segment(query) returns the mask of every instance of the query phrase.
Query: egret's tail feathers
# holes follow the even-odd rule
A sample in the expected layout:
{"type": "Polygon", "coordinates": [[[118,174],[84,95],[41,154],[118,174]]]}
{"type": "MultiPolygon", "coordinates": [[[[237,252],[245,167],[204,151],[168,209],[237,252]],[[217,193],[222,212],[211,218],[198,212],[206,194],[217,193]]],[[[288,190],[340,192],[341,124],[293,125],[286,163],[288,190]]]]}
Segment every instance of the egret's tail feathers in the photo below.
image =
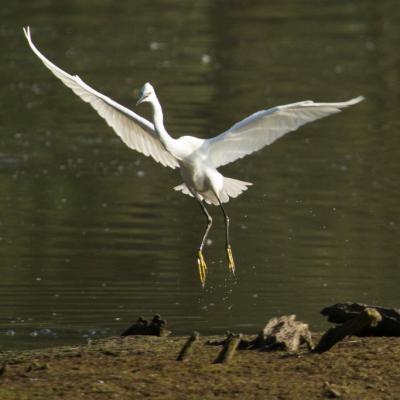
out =
{"type": "Polygon", "coordinates": [[[252,183],[230,178],[224,177],[224,180],[223,187],[220,194],[220,200],[223,204],[229,201],[229,198],[235,198],[239,196],[241,194],[249,188],[247,187],[252,185],[252,183]]]}
{"type": "MultiPolygon", "coordinates": [[[[238,180],[230,178],[224,177],[223,188],[219,194],[220,200],[223,204],[229,201],[229,198],[235,198],[248,189],[248,186],[252,186],[252,183],[238,180]]],[[[208,203],[208,204],[219,205],[218,200],[212,191],[200,194],[199,195],[200,198],[208,203]]],[[[174,190],[180,191],[184,194],[194,197],[190,191],[185,183],[183,183],[174,187],[174,190]]]]}
{"type": "Polygon", "coordinates": [[[194,197],[192,193],[189,190],[186,184],[185,183],[181,183],[183,184],[178,185],[173,188],[176,191],[180,191],[184,194],[188,195],[192,197],[194,197]]]}

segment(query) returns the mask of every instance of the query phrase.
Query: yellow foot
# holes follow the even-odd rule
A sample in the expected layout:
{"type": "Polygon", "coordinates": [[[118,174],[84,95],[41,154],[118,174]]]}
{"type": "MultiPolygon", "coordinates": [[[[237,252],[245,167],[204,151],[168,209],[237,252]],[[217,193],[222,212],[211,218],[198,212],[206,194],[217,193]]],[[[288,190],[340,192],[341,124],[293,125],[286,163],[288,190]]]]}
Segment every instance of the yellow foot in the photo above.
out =
{"type": "Polygon", "coordinates": [[[198,260],[197,258],[199,274],[201,284],[204,289],[206,279],[207,271],[207,266],[206,264],[201,250],[199,250],[198,253],[198,260]]]}
{"type": "Polygon", "coordinates": [[[235,263],[233,257],[232,250],[230,245],[229,244],[226,248],[227,255],[228,261],[228,267],[231,273],[232,272],[234,276],[235,274],[235,263]]]}

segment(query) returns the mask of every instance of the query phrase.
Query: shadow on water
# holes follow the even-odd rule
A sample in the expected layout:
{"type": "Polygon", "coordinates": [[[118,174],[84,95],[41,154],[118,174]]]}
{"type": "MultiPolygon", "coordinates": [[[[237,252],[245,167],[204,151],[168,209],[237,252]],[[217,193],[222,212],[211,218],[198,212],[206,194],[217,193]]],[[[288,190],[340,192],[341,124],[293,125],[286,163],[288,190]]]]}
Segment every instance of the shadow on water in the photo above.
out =
{"type": "MultiPolygon", "coordinates": [[[[196,329],[205,334],[226,331],[255,332],[271,316],[294,312],[317,330],[325,326],[317,311],[329,303],[349,300],[398,306],[399,242],[398,128],[399,36],[399,8],[395,2],[332,3],[284,2],[269,4],[261,1],[135,2],[130,5],[102,0],[96,4],[75,1],[67,5],[50,1],[2,5],[0,84],[2,103],[0,110],[0,349],[58,344],[118,333],[140,315],[149,317],[157,312],[167,319],[174,332],[184,334],[196,329]],[[121,103],[132,108],[139,89],[145,81],[153,82],[165,110],[167,127],[173,135],[213,136],[258,109],[310,98],[319,101],[341,101],[363,93],[367,101],[336,116],[311,124],[260,152],[222,169],[224,174],[255,183],[250,190],[227,206],[232,224],[233,249],[238,266],[238,281],[230,281],[224,253],[223,221],[218,209],[211,209],[216,221],[206,252],[210,273],[207,288],[202,292],[197,278],[196,249],[204,228],[204,218],[194,201],[170,189],[180,182],[179,175],[126,148],[99,117],[54,78],[31,53],[22,37],[22,26],[31,25],[36,43],[50,59],[121,103]]],[[[149,119],[149,108],[143,107],[138,111],[149,119]]]]}

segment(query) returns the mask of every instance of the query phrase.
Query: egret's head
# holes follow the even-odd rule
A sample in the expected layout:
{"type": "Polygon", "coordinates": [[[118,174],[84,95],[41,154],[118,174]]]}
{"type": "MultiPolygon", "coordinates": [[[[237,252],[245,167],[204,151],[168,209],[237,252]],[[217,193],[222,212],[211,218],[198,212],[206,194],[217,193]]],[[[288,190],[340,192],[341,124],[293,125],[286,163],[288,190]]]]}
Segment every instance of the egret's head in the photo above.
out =
{"type": "Polygon", "coordinates": [[[139,99],[136,104],[136,106],[144,102],[148,102],[152,100],[155,94],[155,92],[153,86],[149,83],[147,81],[140,91],[139,98],[139,99]]]}

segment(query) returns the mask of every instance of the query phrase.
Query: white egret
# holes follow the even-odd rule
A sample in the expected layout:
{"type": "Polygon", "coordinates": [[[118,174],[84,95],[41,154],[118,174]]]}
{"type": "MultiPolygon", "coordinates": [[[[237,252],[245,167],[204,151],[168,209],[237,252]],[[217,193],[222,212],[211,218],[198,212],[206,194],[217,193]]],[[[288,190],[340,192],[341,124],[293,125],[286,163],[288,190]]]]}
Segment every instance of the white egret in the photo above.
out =
{"type": "Polygon", "coordinates": [[[198,251],[198,265],[200,280],[203,286],[206,279],[207,267],[203,254],[203,249],[212,224],[212,218],[203,202],[220,206],[224,216],[226,231],[226,251],[229,270],[235,273],[235,264],[232,253],[229,235],[229,218],[223,206],[229,199],[238,197],[251,183],[225,177],[218,171],[218,167],[231,163],[272,143],[287,133],[293,131],[307,123],[338,112],[343,108],[356,104],[363,100],[362,95],[345,102],[327,103],[315,103],[311,101],[303,101],[259,111],[240,121],[224,132],[210,139],[202,139],[190,136],[184,136],[177,139],[170,136],[164,127],[162,109],[151,83],[146,83],[141,90],[137,104],[148,102],[152,105],[153,123],[95,90],[84,82],[76,75],[70,75],[48,60],[36,47],[32,41],[29,27],[26,27],[24,33],[32,50],[50,71],[85,102],[89,103],[125,143],[129,147],[147,156],[152,156],[154,160],[173,169],[179,168],[183,183],[173,188],[195,198],[199,203],[207,219],[207,226],[198,251]]]}

